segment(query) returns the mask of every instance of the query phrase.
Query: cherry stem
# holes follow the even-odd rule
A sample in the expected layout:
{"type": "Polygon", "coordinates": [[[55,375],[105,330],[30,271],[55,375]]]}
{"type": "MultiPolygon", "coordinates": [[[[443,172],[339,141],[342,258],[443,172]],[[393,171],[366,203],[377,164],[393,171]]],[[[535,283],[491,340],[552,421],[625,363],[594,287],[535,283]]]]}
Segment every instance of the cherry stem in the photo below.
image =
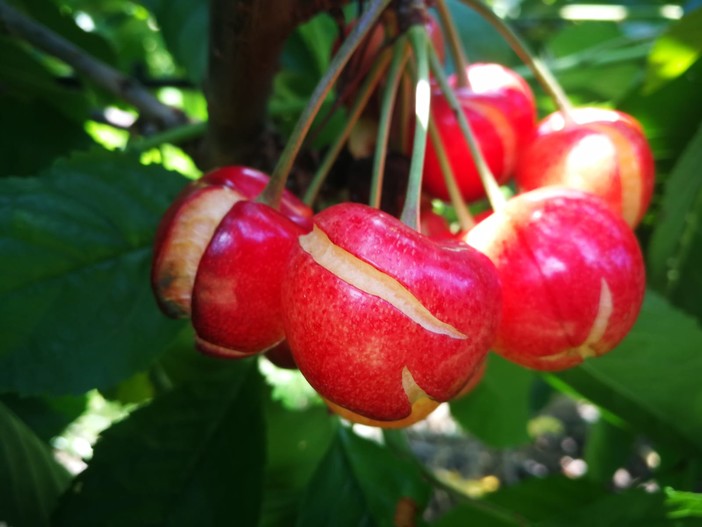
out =
{"type": "Polygon", "coordinates": [[[439,59],[434,50],[430,48],[430,59],[432,71],[443,93],[457,120],[462,133],[465,139],[482,183],[493,210],[498,210],[502,208],[506,201],[495,178],[487,164],[478,145],[477,141],[463,110],[461,105],[443,70],[439,59]]]}
{"type": "Polygon", "coordinates": [[[456,182],[454,173],[444,147],[441,137],[433,120],[429,120],[429,134],[443,174],[451,203],[457,215],[461,231],[467,231],[476,224],[469,210],[462,197],[456,182]]]}
{"type": "Polygon", "coordinates": [[[340,75],[344,67],[360,43],[373,27],[384,9],[390,4],[391,0],[371,0],[368,8],[351,31],[333,58],[327,70],[311,95],[308,103],[299,118],[290,136],[268,183],[257,200],[278,209],[283,194],[289,173],[307,134],[316,116],[330,91],[340,75]]]}
{"type": "Polygon", "coordinates": [[[415,127],[412,154],[405,202],[400,217],[401,221],[415,230],[419,231],[420,225],[420,210],[422,177],[427,138],[427,133],[430,111],[431,93],[429,79],[429,64],[427,51],[431,48],[425,26],[415,25],[409,29],[407,33],[410,41],[416,62],[415,105],[415,127]]]}
{"type": "Polygon", "coordinates": [[[559,111],[563,114],[564,120],[568,123],[574,122],[572,118],[572,106],[563,89],[547,67],[533,55],[525,43],[511,28],[508,24],[480,0],[460,0],[474,10],[494,27],[507,42],[520,59],[531,69],[536,79],[547,94],[551,97],[559,111]]]}
{"type": "Polygon", "coordinates": [[[381,103],[381,112],[377,135],[369,203],[371,207],[379,208],[380,206],[389,134],[397,92],[403,68],[409,56],[409,45],[405,36],[401,36],[394,44],[392,61],[388,73],[381,103]]]}
{"type": "Polygon", "coordinates": [[[322,185],[355,125],[358,121],[370,98],[386,69],[391,58],[390,50],[386,49],[376,58],[370,71],[361,86],[347,117],[344,128],[337,136],[327,152],[305,193],[303,200],[305,204],[310,205],[314,202],[322,185]]]}
{"type": "Polygon", "coordinates": [[[436,6],[440,19],[442,27],[447,37],[455,68],[456,81],[458,87],[469,88],[470,84],[467,71],[468,61],[462,43],[452,16],[446,4],[445,0],[436,0],[436,6]]]}

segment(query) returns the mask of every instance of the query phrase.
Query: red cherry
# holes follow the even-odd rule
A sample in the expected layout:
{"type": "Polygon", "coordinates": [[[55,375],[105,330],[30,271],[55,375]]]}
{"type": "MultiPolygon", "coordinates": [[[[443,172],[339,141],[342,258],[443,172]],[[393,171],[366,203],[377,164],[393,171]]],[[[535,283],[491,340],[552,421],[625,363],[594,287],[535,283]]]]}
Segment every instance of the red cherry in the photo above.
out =
{"type": "Polygon", "coordinates": [[[502,317],[493,349],[507,358],[522,365],[541,370],[560,370],[579,364],[583,359],[604,354],[616,346],[631,328],[638,314],[643,299],[645,283],[645,270],[639,245],[629,226],[598,198],[575,190],[549,186],[509,199],[504,209],[485,219],[468,233],[466,241],[489,256],[498,269],[503,287],[503,306],[502,317]]]}
{"type": "Polygon", "coordinates": [[[279,344],[284,338],[280,300],[283,271],[293,244],[306,231],[269,206],[251,201],[238,201],[221,221],[201,259],[195,281],[192,296],[192,323],[197,335],[196,345],[203,352],[214,355],[236,357],[260,352],[279,344]]]}
{"type": "Polygon", "coordinates": [[[364,205],[344,203],[329,208],[317,215],[313,231],[301,237],[292,252],[283,288],[284,328],[298,367],[313,387],[326,399],[351,414],[390,424],[412,415],[421,418],[434,403],[448,400],[460,390],[484,356],[492,341],[500,306],[500,288],[494,268],[487,258],[466,246],[437,243],[407,227],[394,217],[364,205]]]}
{"type": "MultiPolygon", "coordinates": [[[[505,169],[505,142],[514,145],[513,132],[505,116],[484,97],[477,95],[466,89],[457,89],[456,94],[488,166],[499,182],[504,182],[508,175],[505,169]],[[504,137],[511,137],[508,141],[502,142],[504,137]]],[[[464,199],[471,201],[484,197],[485,193],[472,156],[452,110],[443,93],[435,91],[432,97],[432,118],[436,125],[459,188],[464,199]]],[[[442,171],[432,141],[427,140],[423,180],[425,190],[431,195],[447,201],[449,196],[442,171]]]]}
{"type": "Polygon", "coordinates": [[[653,193],[655,169],[652,152],[640,125],[633,117],[613,110],[593,108],[578,108],[570,112],[575,123],[567,123],[560,112],[551,114],[540,123],[533,143],[526,149],[517,166],[516,179],[520,190],[525,191],[549,185],[561,185],[592,193],[602,198],[633,227],[640,222],[650,202],[653,193]]]}
{"type": "MultiPolygon", "coordinates": [[[[187,185],[171,205],[162,218],[155,237],[153,262],[151,273],[152,286],[157,300],[164,313],[174,318],[190,316],[192,288],[200,259],[221,220],[237,201],[255,198],[263,189],[269,180],[267,175],[254,169],[240,166],[231,166],[218,169],[187,185]]],[[[281,212],[303,227],[311,227],[312,211],[291,193],[286,191],[281,202],[281,212]]]]}
{"type": "Polygon", "coordinates": [[[493,63],[472,63],[466,69],[471,91],[477,94],[491,97],[492,102],[506,116],[514,131],[516,142],[517,155],[531,140],[535,132],[537,115],[534,95],[528,83],[514,71],[502,65],[493,63]]]}
{"type": "Polygon", "coordinates": [[[420,230],[422,234],[436,241],[442,240],[446,241],[451,240],[455,240],[456,236],[452,233],[448,221],[442,216],[434,211],[430,208],[424,209],[423,207],[420,217],[420,230]]]}

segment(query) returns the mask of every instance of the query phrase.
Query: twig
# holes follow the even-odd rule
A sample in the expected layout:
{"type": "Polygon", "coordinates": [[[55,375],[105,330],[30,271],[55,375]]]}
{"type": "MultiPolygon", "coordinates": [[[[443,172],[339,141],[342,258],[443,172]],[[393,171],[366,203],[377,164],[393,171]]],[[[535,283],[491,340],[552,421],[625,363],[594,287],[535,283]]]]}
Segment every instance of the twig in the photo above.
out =
{"type": "Polygon", "coordinates": [[[8,33],[20,37],[39,49],[65,62],[92,82],[119,98],[133,105],[145,117],[156,122],[161,129],[170,128],[184,123],[188,120],[181,111],[165,105],[136,81],[92,56],[51,30],[26,16],[7,4],[5,0],[0,0],[0,21],[8,33]]]}

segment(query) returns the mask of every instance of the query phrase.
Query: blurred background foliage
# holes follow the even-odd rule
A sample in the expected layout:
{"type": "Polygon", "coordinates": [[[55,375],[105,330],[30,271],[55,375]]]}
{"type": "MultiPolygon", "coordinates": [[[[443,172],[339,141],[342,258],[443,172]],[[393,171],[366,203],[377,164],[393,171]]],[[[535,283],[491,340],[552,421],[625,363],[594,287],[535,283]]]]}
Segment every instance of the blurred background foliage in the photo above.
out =
{"type": "MultiPolygon", "coordinates": [[[[556,0],[498,0],[491,6],[520,33],[563,85],[573,103],[616,107],[639,118],[651,142],[658,169],[655,200],[638,234],[647,259],[649,290],[637,325],[620,347],[609,355],[560,374],[540,375],[491,355],[484,380],[471,395],[443,407],[429,420],[402,433],[348,426],[332,416],[298,373],[279,369],[264,360],[226,363],[196,355],[190,328],[159,315],[148,282],[152,235],[163,211],[186,182],[202,172],[187,151],[147,127],[133,107],[90,82],[65,63],[0,30],[0,450],[0,524],[18,527],[52,525],[322,525],[553,526],[702,525],[702,231],[699,218],[702,211],[702,7],[700,3],[630,2],[586,4],[556,0]]],[[[206,122],[208,109],[203,90],[207,59],[208,3],[204,0],[14,0],[8,3],[95,57],[142,83],[164,103],[179,108],[194,122],[206,122]]],[[[267,109],[271,125],[284,139],[328,64],[338,28],[324,13],[299,27],[288,40],[267,109]]],[[[492,28],[457,0],[449,2],[470,60],[502,62],[533,78],[492,28]]],[[[327,145],[346,118],[331,94],[322,111],[326,123],[311,146],[313,151],[327,145]]],[[[535,84],[541,116],[554,108],[535,84]]],[[[359,6],[351,2],[345,15],[352,18],[359,6]]]]}

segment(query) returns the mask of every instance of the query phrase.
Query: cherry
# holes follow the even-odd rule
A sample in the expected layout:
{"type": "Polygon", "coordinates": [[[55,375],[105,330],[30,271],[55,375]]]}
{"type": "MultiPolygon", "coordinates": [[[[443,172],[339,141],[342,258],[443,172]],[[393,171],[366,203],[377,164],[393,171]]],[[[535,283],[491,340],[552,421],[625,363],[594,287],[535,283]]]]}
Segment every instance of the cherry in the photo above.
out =
{"type": "MultiPolygon", "coordinates": [[[[501,65],[488,63],[474,63],[465,68],[470,87],[454,88],[488,165],[499,183],[504,183],[512,173],[517,158],[529,142],[534,134],[536,123],[536,111],[533,93],[526,81],[515,72],[501,65]]],[[[459,187],[464,199],[471,201],[484,197],[485,193],[472,157],[444,95],[435,92],[432,102],[433,106],[432,117],[436,122],[459,187]]],[[[430,193],[441,199],[448,199],[448,193],[432,142],[428,142],[424,169],[425,187],[430,193]]],[[[453,87],[457,86],[457,79],[455,75],[448,78],[453,87]]]]}
{"type": "Polygon", "coordinates": [[[517,154],[531,141],[536,129],[537,112],[533,93],[528,83],[514,71],[502,65],[493,63],[472,63],[466,68],[470,89],[477,94],[490,97],[493,104],[501,110],[512,126],[516,142],[517,154]]]}
{"type": "MultiPolygon", "coordinates": [[[[155,237],[154,256],[151,273],[152,286],[158,303],[165,314],[175,318],[190,316],[191,293],[200,259],[221,220],[234,204],[241,200],[252,199],[262,191],[269,179],[267,175],[257,170],[241,166],[230,166],[217,169],[187,185],[171,205],[162,218],[155,237]]],[[[312,211],[291,193],[286,191],[281,203],[282,212],[303,227],[311,224],[312,211]]]]}
{"type": "MultiPolygon", "coordinates": [[[[487,100],[466,89],[457,89],[456,94],[488,166],[501,184],[508,176],[505,163],[505,147],[503,136],[509,137],[513,145],[513,132],[504,115],[487,100]],[[502,137],[498,128],[504,132],[502,137]]],[[[444,94],[436,89],[432,96],[432,118],[436,125],[459,188],[464,199],[471,201],[484,197],[485,193],[474,161],[459,127],[458,122],[444,94]]],[[[449,200],[449,195],[433,143],[429,140],[426,145],[423,180],[424,189],[430,194],[440,199],[449,200]]]]}
{"type": "Polygon", "coordinates": [[[640,222],[650,202],[653,193],[655,168],[652,152],[640,125],[632,116],[612,110],[585,107],[574,109],[570,114],[574,122],[568,123],[560,112],[549,115],[540,123],[533,143],[526,149],[517,166],[516,179],[520,189],[526,191],[548,185],[563,185],[595,194],[603,199],[634,228],[640,222]]]}
{"type": "Polygon", "coordinates": [[[283,329],[280,299],[283,271],[293,245],[305,229],[266,204],[243,200],[236,203],[221,221],[201,258],[192,293],[192,321],[196,334],[196,346],[204,353],[221,356],[238,357],[267,350],[281,342],[285,337],[283,329]]]}
{"type": "Polygon", "coordinates": [[[347,417],[383,422],[384,427],[412,416],[404,425],[422,418],[439,402],[448,400],[460,390],[485,355],[493,339],[500,307],[500,287],[494,267],[484,255],[464,245],[438,243],[414,231],[390,215],[361,204],[345,203],[332,206],[316,216],[313,231],[300,237],[292,252],[283,286],[283,317],[285,332],[299,369],[315,389],[331,404],[343,409],[347,417]]]}
{"type": "Polygon", "coordinates": [[[645,270],[639,245],[629,226],[598,198],[582,192],[558,187],[548,187],[519,195],[509,200],[504,208],[485,219],[466,234],[466,241],[489,256],[498,269],[503,289],[503,312],[493,350],[516,363],[539,370],[560,370],[576,365],[587,358],[601,355],[613,349],[630,330],[638,314],[643,299],[645,283],[645,270]]]}

